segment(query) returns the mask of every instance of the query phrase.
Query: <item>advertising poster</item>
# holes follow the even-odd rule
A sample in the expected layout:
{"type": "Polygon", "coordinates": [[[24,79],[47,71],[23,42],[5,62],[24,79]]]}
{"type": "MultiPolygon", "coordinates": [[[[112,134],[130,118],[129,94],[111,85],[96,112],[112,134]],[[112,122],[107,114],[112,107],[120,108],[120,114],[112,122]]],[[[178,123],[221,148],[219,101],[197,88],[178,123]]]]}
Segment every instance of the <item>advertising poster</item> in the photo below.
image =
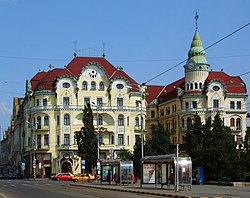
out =
{"type": "Polygon", "coordinates": [[[101,172],[102,176],[102,181],[106,181],[107,180],[108,170],[110,170],[110,177],[112,180],[112,166],[102,166],[102,174],[101,172]]]}
{"type": "Polygon", "coordinates": [[[154,184],[155,182],[155,164],[143,164],[143,183],[145,183],[154,184]]]}

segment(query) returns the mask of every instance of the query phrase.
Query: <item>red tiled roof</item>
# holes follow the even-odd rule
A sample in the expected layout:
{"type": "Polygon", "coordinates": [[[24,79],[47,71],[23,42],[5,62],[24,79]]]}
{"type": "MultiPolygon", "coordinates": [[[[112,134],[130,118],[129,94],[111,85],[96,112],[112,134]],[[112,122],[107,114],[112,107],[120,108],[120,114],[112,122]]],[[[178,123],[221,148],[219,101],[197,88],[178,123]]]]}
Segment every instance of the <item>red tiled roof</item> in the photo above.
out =
{"type": "Polygon", "coordinates": [[[94,62],[100,65],[104,69],[106,73],[108,78],[123,78],[127,79],[130,84],[138,84],[136,81],[129,76],[123,71],[116,68],[110,63],[105,59],[100,57],[76,57],[65,67],[67,68],[58,68],[47,71],[49,72],[41,71],[43,72],[38,72],[31,80],[32,88],[33,92],[35,90],[53,90],[56,82],[57,78],[64,76],[68,76],[73,78],[77,77],[81,74],[84,67],[94,62]]]}
{"type": "Polygon", "coordinates": [[[76,57],[67,65],[67,69],[71,71],[73,75],[77,77],[78,76],[81,74],[82,70],[88,63],[95,62],[99,64],[103,67],[105,71],[108,76],[108,77],[112,77],[111,76],[117,69],[110,63],[104,58],[100,57],[76,57]]]}
{"type": "Polygon", "coordinates": [[[217,79],[223,81],[226,87],[226,91],[229,93],[247,93],[246,85],[245,84],[242,79],[238,76],[230,76],[227,74],[221,71],[212,71],[211,73],[210,71],[208,78],[207,76],[206,82],[207,84],[213,80],[217,79]]]}
{"type": "Polygon", "coordinates": [[[164,87],[165,86],[150,85],[145,86],[147,87],[146,91],[147,95],[146,93],[146,98],[147,104],[149,104],[156,98],[157,98],[158,95],[163,91],[164,87]]]}
{"type": "Polygon", "coordinates": [[[185,79],[184,77],[166,86],[164,90],[160,96],[161,97],[166,97],[164,96],[172,92],[177,93],[176,91],[176,87],[181,87],[179,88],[184,89],[185,87],[185,79]]]}

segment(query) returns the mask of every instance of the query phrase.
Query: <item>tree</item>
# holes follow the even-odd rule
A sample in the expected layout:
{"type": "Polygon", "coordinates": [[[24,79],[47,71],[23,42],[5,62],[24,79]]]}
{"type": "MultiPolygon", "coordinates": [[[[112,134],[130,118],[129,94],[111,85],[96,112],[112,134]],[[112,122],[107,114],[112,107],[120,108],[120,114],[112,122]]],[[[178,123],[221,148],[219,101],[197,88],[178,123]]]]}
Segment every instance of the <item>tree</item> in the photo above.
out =
{"type": "Polygon", "coordinates": [[[189,130],[187,131],[186,136],[186,148],[187,152],[192,159],[193,165],[195,166],[200,164],[202,160],[203,144],[203,140],[204,136],[203,132],[203,128],[200,116],[199,117],[197,113],[196,114],[194,117],[193,122],[189,130]]]}
{"type": "Polygon", "coordinates": [[[146,141],[146,154],[149,155],[164,155],[169,153],[170,136],[169,131],[168,131],[164,129],[164,125],[161,123],[156,124],[158,125],[151,125],[151,129],[152,133],[151,134],[151,138],[146,141]]]}
{"type": "Polygon", "coordinates": [[[211,118],[207,119],[205,124],[203,125],[199,116],[196,114],[190,130],[186,133],[187,148],[187,152],[193,160],[193,166],[200,165],[204,166],[205,174],[206,179],[212,180],[216,180],[223,176],[227,176],[234,177],[236,173],[235,172],[237,165],[237,161],[236,144],[233,139],[230,128],[225,126],[224,126],[223,122],[220,117],[219,113],[217,113],[212,123],[211,118]]]}
{"type": "Polygon", "coordinates": [[[138,138],[138,140],[137,138],[134,146],[134,150],[132,158],[133,161],[134,169],[135,176],[140,176],[140,159],[142,158],[141,143],[141,138],[138,138]]]}
{"type": "Polygon", "coordinates": [[[82,158],[86,160],[86,171],[87,169],[90,173],[92,168],[96,163],[97,157],[97,145],[98,141],[97,139],[97,135],[94,128],[93,123],[93,116],[91,107],[89,103],[85,107],[83,111],[83,117],[82,122],[83,120],[83,126],[79,132],[78,130],[75,134],[75,137],[77,141],[78,147],[78,154],[83,157],[82,158]]]}

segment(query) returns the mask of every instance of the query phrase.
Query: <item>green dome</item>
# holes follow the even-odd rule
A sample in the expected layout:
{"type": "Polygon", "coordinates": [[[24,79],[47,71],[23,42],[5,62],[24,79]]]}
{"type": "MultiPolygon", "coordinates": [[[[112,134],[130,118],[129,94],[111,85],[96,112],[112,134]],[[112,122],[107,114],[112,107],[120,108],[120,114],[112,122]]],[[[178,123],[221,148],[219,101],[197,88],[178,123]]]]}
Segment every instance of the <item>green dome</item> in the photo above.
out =
{"type": "Polygon", "coordinates": [[[202,45],[202,44],[198,31],[196,30],[194,35],[193,40],[191,44],[191,47],[188,53],[188,59],[191,60],[195,61],[197,63],[207,63],[205,51],[202,45]]]}

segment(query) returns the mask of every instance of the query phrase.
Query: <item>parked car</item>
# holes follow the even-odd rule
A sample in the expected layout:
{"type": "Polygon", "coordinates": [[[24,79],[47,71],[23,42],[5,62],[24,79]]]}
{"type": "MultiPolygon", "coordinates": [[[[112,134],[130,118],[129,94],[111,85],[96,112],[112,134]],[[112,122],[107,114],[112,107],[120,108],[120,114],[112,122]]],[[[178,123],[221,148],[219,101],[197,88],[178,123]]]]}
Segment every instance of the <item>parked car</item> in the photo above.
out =
{"type": "Polygon", "coordinates": [[[76,181],[79,181],[90,182],[95,180],[95,176],[94,176],[90,174],[87,173],[83,174],[78,174],[74,175],[74,178],[78,180],[76,181]]]}
{"type": "Polygon", "coordinates": [[[74,181],[74,182],[78,181],[77,178],[75,178],[73,174],[69,173],[58,173],[58,174],[51,176],[52,181],[53,180],[57,180],[70,181],[74,181]]]}

